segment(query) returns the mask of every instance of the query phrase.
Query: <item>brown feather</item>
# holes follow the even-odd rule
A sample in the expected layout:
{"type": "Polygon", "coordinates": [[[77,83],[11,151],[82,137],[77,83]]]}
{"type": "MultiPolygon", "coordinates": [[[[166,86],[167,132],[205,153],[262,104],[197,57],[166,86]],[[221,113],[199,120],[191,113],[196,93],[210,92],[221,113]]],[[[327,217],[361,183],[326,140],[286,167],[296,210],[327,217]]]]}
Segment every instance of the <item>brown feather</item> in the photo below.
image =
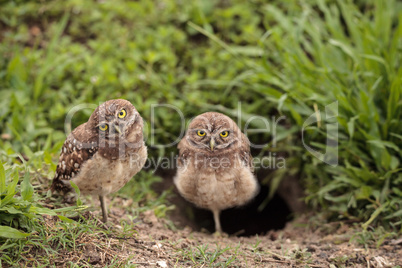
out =
{"type": "Polygon", "coordinates": [[[87,134],[91,134],[85,129],[86,123],[84,123],[76,128],[72,133],[70,133],[63,145],[60,156],[58,165],[57,166],[51,189],[54,190],[64,192],[64,193],[72,190],[70,185],[65,182],[70,180],[79,174],[82,165],[88,160],[92,158],[94,154],[98,151],[97,140],[97,136],[87,134]]]}

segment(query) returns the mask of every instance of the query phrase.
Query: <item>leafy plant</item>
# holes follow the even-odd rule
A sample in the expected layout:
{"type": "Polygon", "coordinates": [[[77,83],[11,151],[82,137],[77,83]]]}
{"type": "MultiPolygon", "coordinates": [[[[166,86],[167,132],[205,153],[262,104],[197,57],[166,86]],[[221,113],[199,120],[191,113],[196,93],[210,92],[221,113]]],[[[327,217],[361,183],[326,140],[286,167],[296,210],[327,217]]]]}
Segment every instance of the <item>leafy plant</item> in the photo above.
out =
{"type": "Polygon", "coordinates": [[[37,202],[37,196],[33,196],[34,190],[30,182],[30,176],[29,171],[25,173],[23,181],[19,184],[19,173],[20,169],[16,166],[13,168],[6,166],[2,163],[0,163],[0,191],[1,195],[0,204],[0,237],[7,238],[24,238],[30,235],[28,233],[24,233],[17,230],[16,228],[20,229],[24,229],[29,232],[33,230],[29,220],[37,217],[37,215],[45,214],[50,215],[57,215],[54,211],[40,206],[37,202]]]}

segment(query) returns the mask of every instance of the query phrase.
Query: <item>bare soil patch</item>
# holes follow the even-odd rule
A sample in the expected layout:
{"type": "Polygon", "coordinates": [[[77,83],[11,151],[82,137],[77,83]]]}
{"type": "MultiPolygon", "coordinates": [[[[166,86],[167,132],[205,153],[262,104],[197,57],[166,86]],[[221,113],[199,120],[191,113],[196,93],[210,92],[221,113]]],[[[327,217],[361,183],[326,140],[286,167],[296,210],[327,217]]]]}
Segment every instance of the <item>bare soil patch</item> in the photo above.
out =
{"type": "MultiPolygon", "coordinates": [[[[106,226],[98,220],[101,215],[97,212],[87,212],[83,214],[84,220],[96,220],[100,228],[107,230],[107,234],[100,232],[88,232],[80,234],[75,242],[77,246],[73,251],[62,250],[52,263],[59,267],[70,266],[72,262],[82,266],[102,267],[112,264],[120,266],[153,267],[213,267],[217,266],[238,267],[393,267],[402,265],[402,245],[394,240],[385,241],[379,248],[372,246],[364,246],[349,241],[355,229],[340,222],[327,224],[314,228],[308,225],[306,216],[289,223],[283,230],[269,232],[262,236],[257,235],[248,237],[228,236],[216,236],[207,232],[193,231],[189,226],[182,229],[176,229],[170,220],[157,218],[152,211],[147,211],[135,220],[134,230],[126,231],[122,225],[127,217],[121,209],[112,209],[110,216],[110,221],[106,226]]],[[[55,228],[58,217],[45,217],[47,228],[55,228]]],[[[47,253],[33,249],[27,252],[27,259],[47,253]]]]}

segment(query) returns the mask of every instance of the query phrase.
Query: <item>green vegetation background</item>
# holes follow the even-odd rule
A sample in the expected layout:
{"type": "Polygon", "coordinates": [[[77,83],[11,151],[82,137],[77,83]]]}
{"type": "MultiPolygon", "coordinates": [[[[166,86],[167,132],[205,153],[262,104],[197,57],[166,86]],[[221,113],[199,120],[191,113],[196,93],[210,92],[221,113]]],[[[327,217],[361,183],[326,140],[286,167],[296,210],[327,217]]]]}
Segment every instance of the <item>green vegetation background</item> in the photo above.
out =
{"type": "MultiPolygon", "coordinates": [[[[64,121],[67,113],[75,106],[83,103],[98,104],[108,99],[123,98],[132,102],[148,123],[148,138],[150,131],[151,106],[155,104],[171,104],[178,108],[188,119],[202,112],[212,110],[223,112],[236,120],[240,101],[242,124],[254,114],[266,118],[286,116],[277,128],[276,147],[272,146],[273,137],[270,133],[250,134],[250,141],[259,144],[270,141],[256,158],[274,152],[286,155],[286,168],[275,171],[265,180],[274,192],[283,176],[298,174],[305,188],[308,204],[314,209],[324,211],[328,217],[353,220],[363,223],[363,227],[382,225],[400,232],[402,227],[401,119],[402,57],[402,3],[394,0],[346,1],[314,0],[263,1],[259,0],[241,1],[147,1],[99,1],[55,0],[51,1],[8,1],[0,4],[0,135],[0,191],[1,197],[0,210],[2,235],[9,234],[8,225],[29,232],[30,221],[38,214],[51,212],[40,204],[43,197],[30,184],[35,177],[52,179],[59,151],[65,138],[64,121]],[[339,165],[334,167],[317,159],[302,146],[301,130],[306,119],[321,110],[321,121],[311,125],[305,136],[306,143],[323,152],[326,144],[328,126],[339,125],[339,165]],[[338,103],[338,117],[325,118],[325,106],[338,103]],[[20,153],[28,157],[28,162],[21,163],[15,159],[20,153]]],[[[179,135],[182,127],[178,113],[168,108],[157,108],[154,115],[155,140],[148,139],[148,145],[169,143],[179,135]]],[[[76,114],[73,119],[74,127],[87,120],[92,110],[87,109],[76,114]]],[[[151,148],[150,157],[169,155],[176,148],[151,148]]],[[[251,128],[264,128],[260,119],[251,122],[251,128]]],[[[151,174],[144,173],[143,177],[152,178],[151,174]]]]}

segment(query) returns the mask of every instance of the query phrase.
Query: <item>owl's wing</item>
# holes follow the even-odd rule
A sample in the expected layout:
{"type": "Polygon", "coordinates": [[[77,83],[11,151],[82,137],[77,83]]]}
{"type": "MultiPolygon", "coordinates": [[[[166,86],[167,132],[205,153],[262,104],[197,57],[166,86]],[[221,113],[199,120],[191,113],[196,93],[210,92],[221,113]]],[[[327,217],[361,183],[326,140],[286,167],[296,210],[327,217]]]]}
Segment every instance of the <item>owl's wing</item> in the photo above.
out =
{"type": "Polygon", "coordinates": [[[247,137],[242,133],[242,140],[240,148],[240,158],[244,165],[250,169],[253,174],[254,172],[254,167],[253,160],[252,156],[250,152],[250,143],[247,137]]]}
{"type": "Polygon", "coordinates": [[[71,186],[69,182],[74,177],[79,173],[82,166],[87,160],[91,159],[98,149],[96,137],[92,137],[85,129],[85,123],[73,130],[67,138],[63,145],[58,165],[57,166],[51,189],[56,191],[67,192],[71,190],[71,186]]]}
{"type": "Polygon", "coordinates": [[[190,151],[187,149],[188,147],[184,138],[179,142],[178,146],[179,154],[177,163],[178,167],[183,167],[188,164],[187,163],[187,162],[190,156],[190,151]]]}

